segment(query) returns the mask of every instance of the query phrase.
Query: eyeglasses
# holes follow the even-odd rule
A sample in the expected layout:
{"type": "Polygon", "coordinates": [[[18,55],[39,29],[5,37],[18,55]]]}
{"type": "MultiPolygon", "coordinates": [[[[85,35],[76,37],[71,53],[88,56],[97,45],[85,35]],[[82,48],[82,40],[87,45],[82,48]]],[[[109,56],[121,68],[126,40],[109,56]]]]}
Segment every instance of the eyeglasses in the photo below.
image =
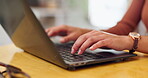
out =
{"type": "Polygon", "coordinates": [[[1,62],[0,61],[0,66],[2,66],[6,68],[6,70],[1,72],[0,73],[0,78],[31,78],[31,77],[20,69],[11,65],[5,64],[1,62]]]}

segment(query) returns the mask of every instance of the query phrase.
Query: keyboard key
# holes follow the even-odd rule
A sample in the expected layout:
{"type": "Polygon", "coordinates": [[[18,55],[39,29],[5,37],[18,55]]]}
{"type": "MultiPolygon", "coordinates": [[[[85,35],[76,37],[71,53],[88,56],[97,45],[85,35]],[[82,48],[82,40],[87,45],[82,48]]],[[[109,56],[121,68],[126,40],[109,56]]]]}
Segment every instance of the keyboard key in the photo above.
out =
{"type": "Polygon", "coordinates": [[[83,61],[88,60],[99,59],[104,58],[104,56],[97,54],[86,53],[86,52],[81,55],[76,54],[72,54],[70,53],[71,51],[71,44],[70,47],[67,43],[66,45],[56,45],[56,46],[58,49],[60,54],[64,60],[71,62],[83,61]]]}

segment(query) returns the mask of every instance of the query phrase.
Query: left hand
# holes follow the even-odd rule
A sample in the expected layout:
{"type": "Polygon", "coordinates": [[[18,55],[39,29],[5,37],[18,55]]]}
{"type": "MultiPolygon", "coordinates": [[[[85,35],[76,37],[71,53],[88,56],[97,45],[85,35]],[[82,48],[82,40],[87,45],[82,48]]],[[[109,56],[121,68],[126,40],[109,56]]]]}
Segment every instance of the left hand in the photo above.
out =
{"type": "Polygon", "coordinates": [[[128,50],[132,49],[133,45],[133,41],[132,38],[131,38],[128,36],[121,36],[105,32],[101,31],[97,31],[95,30],[93,31],[92,31],[80,36],[76,41],[73,46],[72,49],[71,53],[73,54],[78,51],[78,54],[82,54],[88,47],[90,50],[94,50],[101,47],[106,47],[111,48],[117,50],[128,50]]]}

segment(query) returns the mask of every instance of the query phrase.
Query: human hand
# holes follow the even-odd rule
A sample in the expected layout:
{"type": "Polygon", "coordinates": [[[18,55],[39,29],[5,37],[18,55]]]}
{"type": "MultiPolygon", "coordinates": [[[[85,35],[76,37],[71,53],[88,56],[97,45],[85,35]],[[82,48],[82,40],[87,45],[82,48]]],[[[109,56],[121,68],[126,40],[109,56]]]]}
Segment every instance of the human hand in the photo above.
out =
{"type": "Polygon", "coordinates": [[[73,46],[72,49],[71,53],[73,54],[78,51],[78,54],[82,54],[88,47],[90,50],[94,50],[101,47],[106,47],[111,48],[117,50],[128,50],[132,49],[133,43],[132,37],[131,39],[129,36],[121,36],[113,34],[107,33],[108,32],[98,31],[94,31],[96,30],[92,31],[80,36],[76,41],[73,46]]]}
{"type": "Polygon", "coordinates": [[[81,35],[91,31],[90,29],[86,29],[75,27],[73,27],[65,25],[60,25],[62,26],[57,26],[46,29],[46,32],[50,38],[52,36],[58,36],[56,35],[61,36],[63,36],[60,40],[61,43],[69,42],[70,41],[74,41],[81,35]]]}

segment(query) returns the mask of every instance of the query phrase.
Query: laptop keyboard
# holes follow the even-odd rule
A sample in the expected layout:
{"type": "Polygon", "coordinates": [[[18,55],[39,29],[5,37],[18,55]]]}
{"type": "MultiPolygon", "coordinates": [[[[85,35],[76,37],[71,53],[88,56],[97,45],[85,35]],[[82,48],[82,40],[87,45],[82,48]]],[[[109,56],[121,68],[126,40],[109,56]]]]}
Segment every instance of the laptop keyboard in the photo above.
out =
{"type": "Polygon", "coordinates": [[[71,48],[72,44],[64,44],[66,45],[62,44],[63,45],[56,45],[57,48],[60,53],[60,54],[64,60],[71,62],[84,61],[89,60],[100,59],[105,57],[99,54],[95,54],[84,52],[84,53],[80,55],[76,54],[71,54],[70,51],[71,53],[71,48]]]}

